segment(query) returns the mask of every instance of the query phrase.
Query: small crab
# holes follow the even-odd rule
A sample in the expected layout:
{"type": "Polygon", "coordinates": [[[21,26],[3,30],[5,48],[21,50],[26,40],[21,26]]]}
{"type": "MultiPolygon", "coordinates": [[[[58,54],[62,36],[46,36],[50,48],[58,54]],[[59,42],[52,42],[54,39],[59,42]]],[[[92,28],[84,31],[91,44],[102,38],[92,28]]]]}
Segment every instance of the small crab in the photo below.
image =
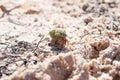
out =
{"type": "Polygon", "coordinates": [[[66,47],[65,46],[68,42],[67,37],[66,39],[67,35],[66,32],[64,30],[60,30],[56,29],[55,30],[51,30],[49,33],[50,37],[52,38],[51,43],[51,45],[55,47],[56,48],[62,49],[66,47]]]}

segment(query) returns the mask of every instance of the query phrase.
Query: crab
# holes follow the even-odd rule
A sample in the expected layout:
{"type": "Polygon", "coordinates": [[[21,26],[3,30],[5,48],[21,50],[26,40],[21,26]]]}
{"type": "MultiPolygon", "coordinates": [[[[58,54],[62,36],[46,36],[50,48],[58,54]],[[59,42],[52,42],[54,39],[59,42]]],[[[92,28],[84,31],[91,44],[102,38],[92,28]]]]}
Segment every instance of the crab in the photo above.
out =
{"type": "Polygon", "coordinates": [[[57,48],[61,49],[65,48],[65,47],[68,42],[67,37],[66,39],[67,35],[66,32],[64,30],[60,30],[56,29],[55,30],[51,30],[49,33],[49,34],[52,39],[51,40],[51,46],[55,47],[53,48],[57,48]]]}

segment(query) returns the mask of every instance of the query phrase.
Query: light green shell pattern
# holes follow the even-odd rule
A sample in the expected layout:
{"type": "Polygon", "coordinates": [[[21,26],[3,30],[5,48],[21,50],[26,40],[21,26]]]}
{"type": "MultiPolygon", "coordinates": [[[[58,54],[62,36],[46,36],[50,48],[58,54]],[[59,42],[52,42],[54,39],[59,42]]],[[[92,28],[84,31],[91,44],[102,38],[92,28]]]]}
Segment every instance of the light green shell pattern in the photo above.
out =
{"type": "Polygon", "coordinates": [[[66,36],[67,36],[65,31],[61,30],[59,30],[55,29],[57,30],[53,30],[49,32],[49,34],[51,38],[60,37],[66,38],[66,36]]]}

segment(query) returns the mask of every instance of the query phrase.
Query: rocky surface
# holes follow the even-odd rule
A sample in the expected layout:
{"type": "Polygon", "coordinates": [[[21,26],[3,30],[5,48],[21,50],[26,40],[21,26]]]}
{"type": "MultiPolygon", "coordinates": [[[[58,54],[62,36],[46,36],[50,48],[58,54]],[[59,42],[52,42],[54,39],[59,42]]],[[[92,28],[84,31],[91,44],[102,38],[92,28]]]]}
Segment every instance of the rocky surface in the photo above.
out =
{"type": "Polygon", "coordinates": [[[120,80],[120,0],[17,0],[19,1],[13,0],[0,0],[0,80],[120,80]],[[50,47],[51,39],[48,32],[56,28],[65,30],[67,35],[67,40],[69,41],[68,48],[63,50],[59,49],[53,50],[51,46],[50,47]]]}

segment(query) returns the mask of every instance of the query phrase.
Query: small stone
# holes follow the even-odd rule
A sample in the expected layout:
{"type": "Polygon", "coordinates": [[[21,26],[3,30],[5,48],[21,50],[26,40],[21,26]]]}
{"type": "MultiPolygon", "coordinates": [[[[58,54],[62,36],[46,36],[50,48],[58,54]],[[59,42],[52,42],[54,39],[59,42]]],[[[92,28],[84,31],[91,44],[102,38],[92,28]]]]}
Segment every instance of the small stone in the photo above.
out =
{"type": "Polygon", "coordinates": [[[110,43],[108,38],[103,36],[97,35],[88,35],[84,37],[83,37],[81,42],[87,44],[91,45],[95,50],[100,51],[105,49],[109,47],[110,43]]]}
{"type": "Polygon", "coordinates": [[[88,18],[84,19],[85,24],[87,25],[88,23],[93,21],[94,20],[90,17],[86,17],[88,18]]]}
{"type": "Polygon", "coordinates": [[[88,4],[84,4],[82,7],[83,11],[86,11],[89,6],[88,4]]]}
{"type": "Polygon", "coordinates": [[[110,58],[106,58],[104,61],[105,66],[106,65],[111,64],[111,60],[112,61],[110,58]]]}
{"type": "Polygon", "coordinates": [[[17,66],[21,66],[23,63],[23,61],[20,61],[16,62],[17,66]]]}

